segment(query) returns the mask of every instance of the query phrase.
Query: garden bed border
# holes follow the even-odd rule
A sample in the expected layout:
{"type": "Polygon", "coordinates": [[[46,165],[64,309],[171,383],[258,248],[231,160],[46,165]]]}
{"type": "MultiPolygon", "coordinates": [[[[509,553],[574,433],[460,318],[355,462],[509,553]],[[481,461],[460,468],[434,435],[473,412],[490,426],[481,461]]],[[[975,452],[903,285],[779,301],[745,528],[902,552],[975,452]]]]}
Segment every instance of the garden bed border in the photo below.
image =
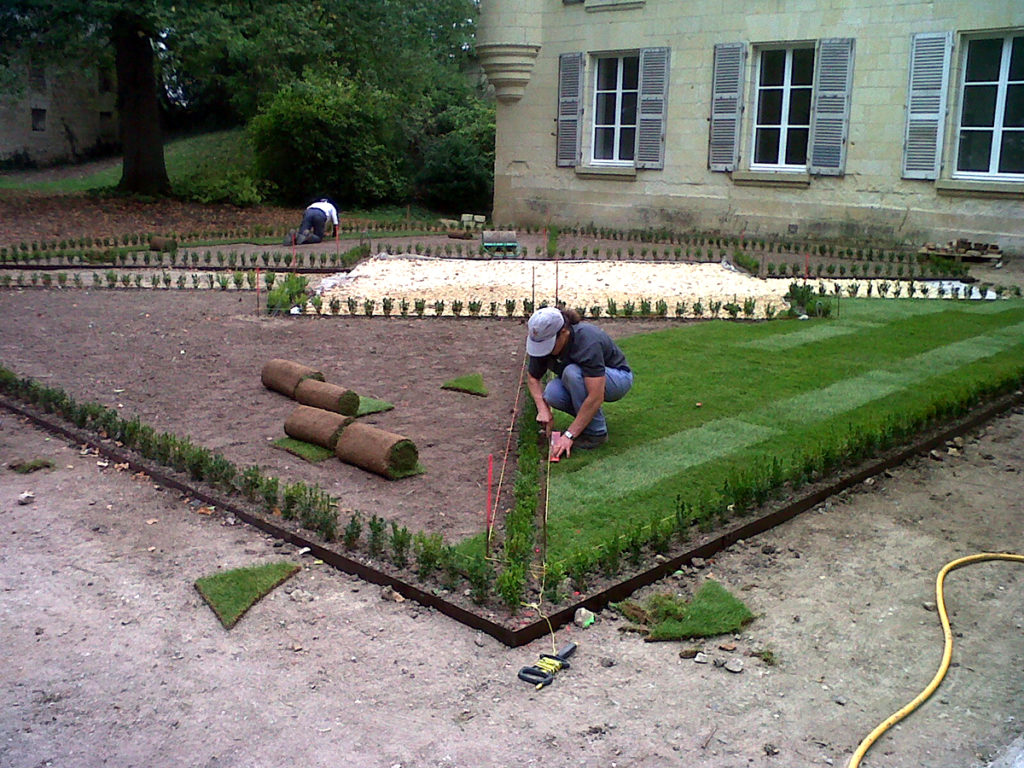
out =
{"type": "Polygon", "coordinates": [[[828,498],[906,461],[916,455],[925,453],[1017,406],[1024,405],[1024,390],[982,404],[968,415],[889,454],[828,482],[822,487],[790,501],[780,508],[721,534],[627,579],[514,630],[383,571],[323,546],[314,541],[249,512],[225,498],[173,477],[162,469],[156,469],[140,461],[129,451],[123,450],[96,436],[81,433],[63,425],[56,415],[38,413],[14,403],[8,397],[0,397],[0,407],[28,419],[38,426],[77,444],[84,444],[116,463],[126,463],[134,471],[143,472],[158,483],[228,512],[237,518],[281,540],[302,548],[332,567],[378,585],[391,587],[401,595],[493,637],[509,647],[520,647],[573,621],[576,611],[581,607],[597,613],[611,602],[623,600],[637,590],[660,580],[696,558],[707,559],[737,542],[764,532],[823,502],[828,498]]]}

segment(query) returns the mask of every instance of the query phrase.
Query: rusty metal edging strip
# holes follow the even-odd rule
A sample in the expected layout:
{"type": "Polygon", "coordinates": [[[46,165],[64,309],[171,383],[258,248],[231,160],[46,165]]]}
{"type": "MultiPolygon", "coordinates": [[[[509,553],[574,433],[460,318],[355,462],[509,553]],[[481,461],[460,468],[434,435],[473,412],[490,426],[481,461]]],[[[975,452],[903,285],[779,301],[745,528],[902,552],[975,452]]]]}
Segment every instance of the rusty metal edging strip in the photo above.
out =
{"type": "Polygon", "coordinates": [[[128,453],[108,444],[99,438],[74,431],[52,420],[18,406],[6,398],[0,398],[0,406],[29,419],[43,428],[61,435],[76,443],[85,444],[118,463],[127,463],[132,470],[144,472],[157,482],[221,509],[279,539],[298,546],[308,548],[311,554],[334,568],[357,576],[372,583],[393,588],[405,597],[426,606],[435,608],[440,612],[462,623],[485,632],[507,645],[514,646],[514,632],[506,627],[490,621],[444,599],[367,565],[324,547],[316,542],[243,510],[225,499],[170,476],[163,471],[141,463],[128,453]]]}
{"type": "Polygon", "coordinates": [[[332,567],[378,585],[389,586],[404,596],[493,637],[509,647],[524,645],[572,621],[577,610],[582,607],[597,612],[612,602],[622,600],[640,588],[658,581],[698,557],[709,558],[741,539],[749,538],[787,521],[838,493],[903,462],[915,455],[932,449],[1014,407],[1024,403],[1024,391],[1012,395],[1005,396],[973,412],[970,417],[930,437],[907,447],[882,460],[870,464],[771,513],[738,527],[555,613],[516,630],[511,629],[465,609],[438,596],[365,564],[334,551],[250,513],[225,500],[141,463],[128,454],[94,436],[81,434],[12,403],[9,399],[0,397],[0,406],[74,442],[86,444],[119,463],[127,463],[134,471],[142,471],[162,484],[227,511],[247,523],[281,540],[309,549],[310,553],[332,567]]]}

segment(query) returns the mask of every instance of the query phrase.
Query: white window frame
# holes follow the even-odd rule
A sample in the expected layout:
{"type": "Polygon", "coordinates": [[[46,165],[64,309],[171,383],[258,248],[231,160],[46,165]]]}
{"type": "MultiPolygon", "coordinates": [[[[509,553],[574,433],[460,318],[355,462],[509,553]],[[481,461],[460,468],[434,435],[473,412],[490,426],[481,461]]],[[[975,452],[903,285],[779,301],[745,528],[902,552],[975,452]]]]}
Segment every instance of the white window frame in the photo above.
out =
{"type": "Polygon", "coordinates": [[[636,163],[637,145],[637,138],[639,131],[640,107],[640,51],[613,54],[592,55],[593,68],[592,93],[592,119],[589,132],[591,165],[609,167],[634,167],[636,163]],[[613,124],[597,123],[598,111],[597,106],[599,95],[612,91],[599,91],[599,73],[601,61],[617,60],[615,93],[616,106],[613,124]],[[612,128],[614,133],[613,150],[613,158],[600,159],[596,157],[598,129],[612,128]],[[629,125],[621,123],[621,107],[623,94],[634,94],[636,104],[633,123],[629,125]],[[637,82],[635,89],[624,89],[622,84],[624,68],[623,64],[626,59],[636,59],[637,82]],[[631,128],[633,133],[632,159],[619,159],[622,147],[621,142],[623,128],[631,128]]]}
{"type": "MultiPolygon", "coordinates": [[[[1002,124],[1005,115],[1006,93],[1010,83],[1009,78],[1010,51],[1014,37],[1024,37],[1024,30],[1016,29],[1000,35],[986,34],[976,34],[966,35],[961,38],[962,48],[959,76],[959,89],[956,107],[956,128],[954,133],[952,170],[951,178],[961,180],[986,181],[1004,181],[1019,182],[1024,181],[1024,173],[999,173],[998,166],[1001,140],[1005,128],[1002,124]],[[964,92],[970,84],[966,82],[968,54],[970,43],[977,40],[999,39],[1001,36],[1003,41],[998,80],[987,84],[996,84],[996,101],[988,171],[958,171],[962,133],[991,129],[962,126],[964,102],[964,92]]],[[[1024,128],[1010,128],[1010,132],[1024,132],[1024,128]]],[[[1012,84],[1024,84],[1024,80],[1013,80],[1012,84]]]]}
{"type": "Polygon", "coordinates": [[[814,91],[815,75],[818,65],[818,58],[814,42],[802,42],[783,45],[757,46],[753,86],[753,104],[750,137],[750,170],[787,173],[807,173],[810,165],[810,131],[814,110],[814,91]],[[801,164],[771,163],[759,163],[755,162],[758,130],[763,127],[758,121],[760,101],[763,90],[776,90],[778,86],[762,87],[760,83],[763,53],[780,50],[786,51],[784,80],[781,87],[783,94],[781,118],[782,123],[776,127],[780,129],[779,157],[784,158],[786,154],[786,145],[788,130],[793,127],[788,123],[791,92],[795,88],[807,88],[810,92],[810,106],[806,128],[808,132],[808,141],[805,162],[801,164]],[[793,86],[791,81],[792,65],[792,55],[795,50],[810,50],[813,55],[814,72],[809,86],[793,86]]]}

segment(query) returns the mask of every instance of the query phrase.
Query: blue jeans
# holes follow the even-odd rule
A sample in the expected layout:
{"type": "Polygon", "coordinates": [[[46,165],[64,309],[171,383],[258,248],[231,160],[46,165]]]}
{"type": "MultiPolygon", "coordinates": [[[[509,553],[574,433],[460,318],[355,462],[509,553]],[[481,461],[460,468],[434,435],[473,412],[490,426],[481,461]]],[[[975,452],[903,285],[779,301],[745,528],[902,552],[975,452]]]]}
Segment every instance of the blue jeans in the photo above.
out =
{"type": "MultiPolygon", "coordinates": [[[[544,400],[550,407],[576,416],[587,395],[582,369],[577,364],[569,364],[565,368],[560,378],[556,378],[547,384],[544,391],[544,400]]],[[[605,402],[615,402],[627,394],[633,383],[633,372],[612,368],[605,368],[605,402]]],[[[601,407],[581,434],[593,436],[608,434],[605,416],[601,407]]]]}
{"type": "Polygon", "coordinates": [[[327,221],[327,214],[318,208],[307,208],[304,214],[299,230],[300,232],[309,231],[309,233],[305,239],[305,243],[309,244],[313,244],[322,242],[325,230],[325,226],[327,221]]]}

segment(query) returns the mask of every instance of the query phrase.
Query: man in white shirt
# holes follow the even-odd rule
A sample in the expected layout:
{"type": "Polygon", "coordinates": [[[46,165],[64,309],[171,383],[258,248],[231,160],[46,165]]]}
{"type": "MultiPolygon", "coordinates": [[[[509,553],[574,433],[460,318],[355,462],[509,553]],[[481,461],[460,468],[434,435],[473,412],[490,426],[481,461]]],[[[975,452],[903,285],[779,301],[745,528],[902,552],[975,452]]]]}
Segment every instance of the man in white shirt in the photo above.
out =
{"type": "Polygon", "coordinates": [[[298,232],[292,231],[285,238],[285,245],[296,245],[320,243],[323,239],[327,220],[330,219],[333,225],[332,236],[337,232],[338,218],[336,207],[326,198],[321,198],[307,207],[302,220],[298,232]]]}

